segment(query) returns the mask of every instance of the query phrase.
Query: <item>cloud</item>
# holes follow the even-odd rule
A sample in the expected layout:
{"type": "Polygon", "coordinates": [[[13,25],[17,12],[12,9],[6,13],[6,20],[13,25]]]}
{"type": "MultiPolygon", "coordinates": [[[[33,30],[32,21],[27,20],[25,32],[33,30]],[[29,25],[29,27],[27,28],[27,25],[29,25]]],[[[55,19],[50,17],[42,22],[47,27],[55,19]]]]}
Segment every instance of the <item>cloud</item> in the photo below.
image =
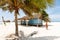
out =
{"type": "Polygon", "coordinates": [[[60,21],[60,14],[55,14],[53,15],[49,15],[49,16],[52,22],[53,21],[60,21]]]}
{"type": "Polygon", "coordinates": [[[49,15],[49,16],[51,19],[51,21],[60,21],[60,6],[56,6],[52,8],[49,8],[46,10],[49,15]]]}
{"type": "Polygon", "coordinates": [[[56,6],[52,8],[49,8],[46,10],[48,14],[60,14],[60,6],[56,6]]]}

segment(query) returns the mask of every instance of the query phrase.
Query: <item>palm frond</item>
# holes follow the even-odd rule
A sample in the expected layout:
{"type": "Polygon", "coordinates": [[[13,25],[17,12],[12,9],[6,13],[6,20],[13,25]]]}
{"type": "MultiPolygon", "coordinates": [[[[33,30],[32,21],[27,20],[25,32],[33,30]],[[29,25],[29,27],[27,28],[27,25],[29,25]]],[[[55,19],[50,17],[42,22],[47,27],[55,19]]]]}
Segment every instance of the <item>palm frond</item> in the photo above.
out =
{"type": "Polygon", "coordinates": [[[46,22],[50,22],[50,18],[48,16],[44,18],[45,23],[46,22]]]}
{"type": "Polygon", "coordinates": [[[7,3],[6,0],[0,0],[0,6],[3,6],[7,3]]]}
{"type": "Polygon", "coordinates": [[[54,0],[46,0],[48,5],[48,6],[52,7],[54,4],[54,0]]]}
{"type": "Polygon", "coordinates": [[[30,12],[30,10],[23,8],[23,12],[24,11],[26,15],[31,16],[32,16],[32,12],[30,12]]]}

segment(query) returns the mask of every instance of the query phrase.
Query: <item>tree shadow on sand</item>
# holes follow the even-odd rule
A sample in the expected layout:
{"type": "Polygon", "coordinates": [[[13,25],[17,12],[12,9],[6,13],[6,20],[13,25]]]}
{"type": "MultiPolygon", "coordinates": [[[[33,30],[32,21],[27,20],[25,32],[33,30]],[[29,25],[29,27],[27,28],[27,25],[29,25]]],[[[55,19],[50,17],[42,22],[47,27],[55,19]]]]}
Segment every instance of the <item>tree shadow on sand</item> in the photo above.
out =
{"type": "MultiPolygon", "coordinates": [[[[35,31],[33,32],[27,36],[22,37],[22,40],[53,40],[59,38],[60,38],[60,36],[50,36],[38,37],[31,37],[38,33],[39,32],[35,31]]],[[[22,33],[24,31],[20,32],[22,33]]],[[[25,33],[23,33],[23,34],[24,34],[25,33]]]]}
{"type": "Polygon", "coordinates": [[[53,40],[59,38],[60,38],[59,36],[46,36],[44,37],[39,37],[31,38],[33,37],[29,38],[27,39],[29,40],[53,40]]]}
{"type": "MultiPolygon", "coordinates": [[[[26,27],[37,27],[37,26],[37,25],[26,25],[28,26],[24,25],[20,25],[26,27]]],[[[39,25],[38,24],[38,27],[42,27],[46,27],[46,25],[41,25],[43,26],[39,25]]],[[[50,26],[55,26],[53,25],[47,25],[50,26]]]]}
{"type": "MultiPolygon", "coordinates": [[[[7,37],[11,38],[12,36],[15,37],[19,40],[52,40],[60,38],[60,36],[50,36],[38,37],[31,37],[38,33],[37,31],[32,32],[32,33],[27,36],[25,36],[23,31],[20,31],[20,36],[18,37],[12,34],[12,35],[9,36],[11,37],[7,36],[7,37]]],[[[17,39],[14,38],[14,39],[15,40],[17,39]]],[[[8,38],[8,40],[9,40],[9,39],[8,38]]],[[[13,40],[13,39],[12,39],[12,40],[13,40]]]]}

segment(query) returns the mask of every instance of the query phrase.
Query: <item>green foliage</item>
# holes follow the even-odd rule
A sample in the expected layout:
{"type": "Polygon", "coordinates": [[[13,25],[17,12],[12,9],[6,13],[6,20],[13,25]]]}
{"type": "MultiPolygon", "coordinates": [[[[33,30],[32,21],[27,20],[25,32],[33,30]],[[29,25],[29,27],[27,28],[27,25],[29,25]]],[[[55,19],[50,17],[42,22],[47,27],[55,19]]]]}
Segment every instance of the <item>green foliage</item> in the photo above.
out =
{"type": "MultiPolygon", "coordinates": [[[[38,13],[42,10],[46,9],[49,5],[50,7],[54,4],[54,0],[0,0],[0,7],[4,10],[9,10],[11,12],[15,11],[13,10],[18,10],[18,12],[20,8],[21,9],[25,12],[26,15],[31,16],[32,16],[32,14],[33,12],[38,13]],[[8,4],[7,5],[7,6],[4,5],[8,4]],[[40,11],[40,9],[41,9],[41,10],[40,11]]],[[[49,16],[48,15],[45,11],[44,11],[42,11],[42,17],[44,18],[49,16]]],[[[43,20],[44,20],[45,19],[43,19],[43,20]]]]}
{"type": "Polygon", "coordinates": [[[45,12],[43,9],[42,14],[43,17],[48,16],[48,13],[47,15],[46,10],[45,12]]]}
{"type": "MultiPolygon", "coordinates": [[[[8,7],[6,7],[3,9],[8,8],[8,10],[12,11],[15,10],[16,10],[16,7],[19,11],[20,8],[25,7],[27,7],[24,9],[28,9],[30,12],[39,12],[41,8],[42,9],[45,9],[49,6],[53,5],[54,1],[53,3],[53,0],[0,0],[0,7],[5,5],[8,4],[8,7]],[[30,11],[30,10],[31,10],[32,11],[30,11]],[[13,10],[12,10],[12,9],[13,9],[13,10]]],[[[24,10],[23,8],[22,10],[24,10]]],[[[26,10],[26,11],[27,11],[28,10],[26,10]]]]}
{"type": "Polygon", "coordinates": [[[41,12],[42,16],[42,20],[45,20],[43,21],[47,22],[45,21],[50,22],[50,20],[49,16],[46,11],[42,10],[42,14],[41,12]]]}

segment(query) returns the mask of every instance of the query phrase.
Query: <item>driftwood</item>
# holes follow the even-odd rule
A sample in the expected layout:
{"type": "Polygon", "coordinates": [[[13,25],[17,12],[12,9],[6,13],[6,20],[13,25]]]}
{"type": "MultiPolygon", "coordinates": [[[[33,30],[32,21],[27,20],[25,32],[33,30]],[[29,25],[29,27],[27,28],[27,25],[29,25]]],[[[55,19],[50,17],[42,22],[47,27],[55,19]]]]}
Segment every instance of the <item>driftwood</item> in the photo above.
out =
{"type": "Polygon", "coordinates": [[[37,32],[37,31],[32,32],[32,33],[27,36],[25,36],[23,31],[20,31],[19,34],[19,36],[17,36],[14,34],[13,34],[6,36],[6,40],[26,40],[30,37],[38,33],[37,32]]]}

